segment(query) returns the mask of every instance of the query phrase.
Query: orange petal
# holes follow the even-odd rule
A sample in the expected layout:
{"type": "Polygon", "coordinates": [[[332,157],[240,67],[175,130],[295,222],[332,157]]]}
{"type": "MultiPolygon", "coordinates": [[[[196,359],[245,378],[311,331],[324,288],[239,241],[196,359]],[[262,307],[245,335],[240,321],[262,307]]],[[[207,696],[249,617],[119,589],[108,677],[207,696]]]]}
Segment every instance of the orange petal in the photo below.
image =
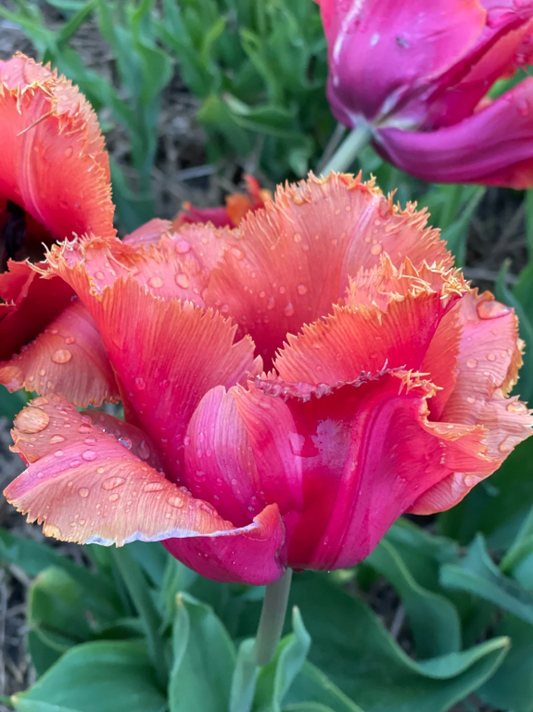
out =
{"type": "Polygon", "coordinates": [[[358,177],[331,174],[326,180],[311,176],[308,181],[278,189],[274,202],[267,202],[264,209],[247,215],[240,227],[233,235],[240,238],[235,251],[227,250],[220,267],[213,271],[205,299],[208,306],[226,307],[226,313],[238,322],[241,332],[251,334],[262,356],[271,357],[288,332],[295,333],[306,323],[313,321],[330,312],[332,304],[344,295],[350,276],[356,275],[362,265],[367,270],[378,264],[380,253],[387,252],[396,266],[408,255],[416,267],[424,261],[450,266],[451,259],[436,230],[425,228],[427,217],[425,213],[416,213],[412,204],[403,211],[394,205],[371,183],[363,184],[358,177]]]}
{"type": "Polygon", "coordinates": [[[397,368],[419,370],[440,322],[451,304],[442,299],[441,293],[433,291],[421,291],[416,294],[410,293],[392,300],[384,314],[377,306],[335,307],[333,315],[304,328],[297,337],[288,334],[287,343],[273,363],[282,380],[315,384],[323,383],[331,386],[356,380],[363,373],[374,374],[384,370],[397,368]]]}
{"type": "Polygon", "coordinates": [[[89,418],[60,397],[52,394],[48,398],[37,398],[17,416],[13,433],[16,451],[32,464],[5,489],[5,496],[18,510],[28,514],[28,521],[44,522],[43,532],[49,536],[79,543],[122,544],[132,541],[158,541],[171,538],[196,537],[206,538],[206,552],[213,548],[219,559],[215,572],[220,574],[221,561],[225,564],[225,580],[243,580],[241,568],[250,566],[250,552],[262,555],[261,575],[255,575],[265,583],[280,577],[282,569],[275,556],[283,540],[283,529],[275,507],[261,513],[257,522],[238,529],[218,515],[215,509],[205,502],[192,497],[189,491],[174,485],[140,459],[113,437],[93,426],[89,418]],[[226,554],[233,546],[238,550],[239,566],[226,554]],[[224,537],[223,542],[213,542],[208,539],[224,537]]]}
{"type": "Polygon", "coordinates": [[[80,407],[91,405],[99,406],[105,401],[118,401],[118,392],[113,372],[99,334],[89,313],[82,303],[77,300],[69,306],[31,343],[9,361],[0,362],[0,382],[12,391],[22,388],[42,394],[52,391],[60,393],[80,407]]]}
{"type": "Polygon", "coordinates": [[[21,54],[17,54],[9,61],[0,63],[0,127],[2,134],[2,151],[0,155],[0,196],[14,202],[25,210],[51,233],[53,240],[91,231],[103,236],[114,234],[108,158],[95,112],[71,82],[21,54]]]}

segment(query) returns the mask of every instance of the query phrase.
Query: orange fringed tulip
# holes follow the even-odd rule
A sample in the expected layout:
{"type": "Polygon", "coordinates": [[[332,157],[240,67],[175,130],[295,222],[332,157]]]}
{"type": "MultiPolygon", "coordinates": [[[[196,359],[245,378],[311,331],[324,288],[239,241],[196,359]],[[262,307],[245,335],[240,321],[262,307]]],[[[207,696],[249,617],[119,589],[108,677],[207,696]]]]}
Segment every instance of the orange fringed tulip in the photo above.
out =
{"type": "Polygon", "coordinates": [[[265,202],[271,198],[270,191],[261,188],[259,182],[253,176],[247,175],[245,178],[247,193],[239,193],[231,194],[226,197],[226,205],[222,207],[201,209],[195,208],[188,202],[184,204],[184,210],[177,214],[172,227],[176,229],[186,224],[203,223],[210,223],[215,227],[237,227],[248,212],[264,207],[265,202]]]}
{"type": "MultiPolygon", "coordinates": [[[[346,175],[332,175],[281,188],[265,208],[249,214],[235,231],[193,224],[157,237],[158,222],[129,242],[86,237],[51,248],[47,277],[64,280],[76,292],[95,322],[120,386],[126,422],[95,411],[80,413],[66,399],[51,393],[32,401],[17,417],[13,434],[16,448],[29,467],[5,489],[6,498],[32,521],[44,522],[44,533],[63,540],[120,545],[134,540],[161,541],[174,556],[204,575],[217,580],[265,584],[277,580],[287,567],[329,570],[353,565],[367,556],[396,519],[405,511],[426,514],[450,508],[476,484],[494,472],[515,446],[531,434],[532,417],[524,404],[508,394],[517,379],[522,347],[513,310],[468,287],[439,236],[410,203],[403,211],[373,185],[346,175]]],[[[92,366],[65,346],[74,362],[89,373],[92,366]]],[[[61,392],[61,366],[55,380],[61,392]]]]}
{"type": "Polygon", "coordinates": [[[95,113],[81,94],[69,81],[21,54],[0,64],[0,297],[0,381],[11,390],[23,387],[41,393],[55,388],[57,384],[55,373],[60,365],[63,379],[64,395],[71,398],[76,390],[80,405],[101,404],[102,400],[117,397],[116,385],[99,336],[86,309],[79,303],[70,303],[75,294],[63,280],[43,281],[23,259],[40,260],[44,253],[42,243],[48,244],[88,232],[111,237],[115,236],[108,158],[95,113]],[[62,352],[73,328],[77,334],[76,345],[71,347],[80,354],[81,362],[64,365],[62,352]],[[89,373],[93,364],[101,366],[99,376],[89,373]],[[89,392],[89,380],[94,378],[98,385],[89,392]],[[66,371],[72,376],[70,384],[63,378],[66,371]],[[20,351],[19,360],[8,363],[20,351]],[[31,381],[25,377],[32,370],[31,381]],[[39,334],[35,342],[27,346],[39,334]]]}

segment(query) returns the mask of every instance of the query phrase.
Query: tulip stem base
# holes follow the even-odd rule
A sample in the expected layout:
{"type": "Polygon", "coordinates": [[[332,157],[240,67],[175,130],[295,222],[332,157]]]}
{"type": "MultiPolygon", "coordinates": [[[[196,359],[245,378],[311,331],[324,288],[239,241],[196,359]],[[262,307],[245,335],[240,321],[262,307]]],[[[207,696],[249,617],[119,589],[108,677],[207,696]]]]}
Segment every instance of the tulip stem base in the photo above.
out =
{"type": "Polygon", "coordinates": [[[326,177],[332,170],[341,173],[346,171],[351,165],[361,150],[367,145],[371,138],[372,134],[370,126],[362,121],[359,126],[351,131],[331,158],[320,172],[326,177]]]}
{"type": "Polygon", "coordinates": [[[292,576],[292,569],[287,569],[284,575],[277,581],[267,586],[255,643],[255,657],[257,666],[263,666],[271,660],[274,654],[281,636],[287,608],[292,576]]]}

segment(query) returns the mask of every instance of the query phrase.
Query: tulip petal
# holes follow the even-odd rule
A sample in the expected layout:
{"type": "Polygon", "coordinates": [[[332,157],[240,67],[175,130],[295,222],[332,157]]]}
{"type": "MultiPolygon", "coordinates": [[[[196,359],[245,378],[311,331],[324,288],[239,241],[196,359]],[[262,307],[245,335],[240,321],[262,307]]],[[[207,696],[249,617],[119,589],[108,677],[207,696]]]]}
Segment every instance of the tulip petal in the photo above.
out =
{"type": "Polygon", "coordinates": [[[375,132],[376,146],[380,153],[393,164],[419,178],[433,182],[461,182],[503,186],[521,189],[530,187],[533,183],[533,79],[528,78],[489,105],[454,125],[433,131],[421,132],[411,132],[393,128],[380,128],[375,132]]]}
{"type": "Polygon", "coordinates": [[[176,300],[162,301],[132,279],[124,281],[120,279],[102,291],[101,295],[87,292],[81,294],[97,326],[113,367],[121,383],[125,396],[135,411],[140,422],[164,453],[167,472],[178,481],[183,475],[183,446],[188,422],[202,397],[213,387],[223,384],[227,389],[239,382],[245,382],[249,373],[256,374],[261,365],[254,359],[254,345],[249,336],[234,344],[235,328],[218,314],[176,300]]]}
{"type": "Polygon", "coordinates": [[[253,455],[249,437],[245,425],[238,412],[232,389],[228,392],[222,385],[209,390],[199,403],[190,420],[184,442],[184,454],[186,473],[186,482],[194,496],[210,502],[216,506],[221,515],[239,525],[249,523],[253,518],[266,504],[264,497],[258,498],[259,493],[262,488],[253,455]]]}
{"type": "Polygon", "coordinates": [[[372,182],[365,184],[351,176],[332,174],[328,178],[318,179],[312,175],[307,181],[278,190],[274,202],[268,202],[263,210],[248,214],[238,230],[228,234],[239,241],[225,252],[221,265],[213,270],[205,297],[206,305],[218,308],[238,322],[241,333],[249,333],[257,344],[258,352],[265,358],[271,358],[288,333],[295,333],[306,323],[311,322],[330,312],[331,305],[343,297],[351,276],[355,276],[361,267],[370,269],[380,263],[380,253],[387,253],[394,264],[399,265],[408,254],[416,268],[425,262],[451,266],[451,258],[436,231],[425,227],[426,213],[416,213],[413,205],[408,205],[404,212],[385,198],[372,182]]]}
{"type": "MultiPolygon", "coordinates": [[[[28,521],[44,522],[43,530],[46,535],[79,543],[122,544],[132,541],[159,541],[171,538],[200,537],[206,544],[206,552],[213,550],[218,558],[214,566],[215,574],[226,580],[241,580],[242,573],[255,564],[253,556],[262,557],[256,577],[264,583],[277,578],[282,574],[282,568],[275,556],[283,541],[283,530],[276,507],[271,507],[247,527],[237,528],[221,517],[211,505],[192,497],[188,491],[174,485],[136,456],[112,436],[93,426],[89,418],[58,395],[33,400],[16,418],[14,432],[15,448],[31,465],[5,489],[5,496],[18,510],[28,514],[28,521]],[[232,561],[234,546],[238,553],[238,561],[232,561]],[[222,542],[209,541],[217,537],[223,538],[222,542]]],[[[201,544],[195,543],[192,547],[203,551],[201,544]]],[[[179,543],[171,542],[166,545],[179,547],[179,543]]]]}
{"type": "Polygon", "coordinates": [[[97,329],[89,313],[82,303],[77,300],[71,304],[32,342],[10,361],[0,362],[0,382],[12,391],[24,388],[29,391],[35,391],[41,395],[50,391],[61,394],[80,407],[91,405],[99,406],[105,401],[118,401],[118,392],[114,375],[97,329]]]}
{"type": "Polygon", "coordinates": [[[427,288],[427,283],[422,283],[419,291],[407,291],[406,295],[396,294],[383,313],[378,306],[336,307],[331,316],[304,327],[298,336],[288,335],[286,344],[274,361],[274,365],[282,380],[294,382],[299,381],[316,385],[323,383],[330,386],[354,381],[362,373],[374,374],[387,369],[420,370],[429,347],[443,317],[460,297],[463,287],[450,292],[450,283],[441,278],[441,289],[437,291],[427,288]]]}
{"type": "Polygon", "coordinates": [[[53,239],[61,239],[92,230],[102,236],[114,234],[108,158],[95,112],[71,82],[21,54],[17,54],[9,61],[0,63],[0,127],[2,134],[2,151],[0,155],[0,195],[23,208],[50,232],[53,239]]]}
{"type": "Polygon", "coordinates": [[[135,230],[124,237],[122,241],[131,245],[136,246],[151,244],[157,245],[162,236],[166,233],[172,231],[172,224],[169,220],[165,220],[157,218],[153,218],[135,230]]]}
{"type": "Polygon", "coordinates": [[[517,317],[510,308],[495,301],[490,293],[486,292],[480,296],[473,292],[463,298],[459,305],[455,308],[462,333],[457,356],[455,388],[449,394],[440,416],[441,423],[455,423],[469,425],[482,424],[486,431],[484,437],[488,454],[498,464],[489,472],[483,475],[463,469],[427,492],[411,507],[414,513],[427,514],[448,509],[461,500],[475,484],[496,469],[515,446],[532,434],[533,419],[526,406],[515,398],[505,397],[516,381],[518,370],[522,362],[521,355],[522,343],[518,337],[517,317]]]}
{"type": "Polygon", "coordinates": [[[9,271],[0,274],[0,296],[7,304],[0,304],[0,360],[7,361],[24,346],[34,339],[38,334],[70,304],[73,293],[71,288],[61,279],[56,278],[47,280],[41,279],[39,275],[29,264],[9,261],[9,271]]]}
{"type": "MultiPolygon", "coordinates": [[[[484,431],[481,427],[458,426],[451,429],[427,422],[427,401],[435,392],[434,386],[413,373],[395,372],[343,386],[320,398],[304,396],[300,398],[285,394],[286,401],[254,391],[242,394],[242,399],[250,410],[250,418],[238,404],[248,429],[259,472],[261,468],[258,456],[264,448],[265,465],[279,443],[277,458],[300,474],[300,502],[285,499],[280,508],[289,536],[288,564],[296,568],[330,569],[353,565],[366,557],[391,525],[415,501],[419,494],[447,477],[460,465],[484,472],[495,465],[485,456],[484,431]]],[[[280,501],[278,491],[266,491],[266,499],[280,501]]],[[[276,459],[272,459],[277,472],[276,459]]]]}
{"type": "Polygon", "coordinates": [[[350,126],[354,125],[354,117],[361,113],[370,120],[389,112],[405,95],[439,76],[464,56],[482,32],[485,21],[485,12],[478,0],[433,0],[430,4],[424,0],[412,0],[408,3],[399,4],[393,0],[368,0],[342,3],[337,0],[319,0],[327,40],[330,70],[328,81],[328,96],[333,112],[340,121],[350,126]]]}

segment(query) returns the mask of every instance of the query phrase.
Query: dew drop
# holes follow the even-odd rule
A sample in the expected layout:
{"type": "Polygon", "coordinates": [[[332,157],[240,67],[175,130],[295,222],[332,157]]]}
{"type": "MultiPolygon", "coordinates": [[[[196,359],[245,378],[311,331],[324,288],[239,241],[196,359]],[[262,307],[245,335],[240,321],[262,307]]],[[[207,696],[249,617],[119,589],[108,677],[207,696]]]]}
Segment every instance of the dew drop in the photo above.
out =
{"type": "Polygon", "coordinates": [[[243,250],[235,246],[231,248],[232,255],[233,254],[237,260],[241,261],[245,256],[245,254],[243,250]]]}
{"type": "Polygon", "coordinates": [[[471,404],[475,403],[475,398],[472,396],[468,396],[467,399],[467,401],[471,404]]]}
{"type": "Polygon", "coordinates": [[[97,455],[95,451],[91,450],[88,450],[83,452],[81,456],[84,460],[89,461],[93,461],[96,459],[97,455]]]}
{"type": "Polygon", "coordinates": [[[63,456],[64,454],[65,453],[61,450],[57,450],[53,455],[59,458],[63,456]]]}
{"type": "Polygon", "coordinates": [[[84,442],[85,442],[86,445],[92,445],[96,444],[96,440],[94,437],[90,436],[91,437],[87,437],[84,442]]]}
{"type": "Polygon", "coordinates": [[[147,444],[146,445],[146,441],[142,440],[138,447],[138,454],[141,459],[145,460],[149,458],[150,454],[150,450],[147,444]]]}
{"type": "Polygon", "coordinates": [[[294,236],[294,242],[298,243],[302,241],[302,237],[301,234],[297,233],[295,233],[294,236]]]}
{"type": "Polygon", "coordinates": [[[474,475],[465,475],[463,481],[465,486],[469,488],[473,487],[477,482],[478,481],[476,476],[474,475]]]}
{"type": "Polygon", "coordinates": [[[67,159],[72,157],[73,153],[73,148],[74,147],[70,146],[65,150],[65,154],[64,154],[67,159]]]}
{"type": "Polygon", "coordinates": [[[175,248],[176,252],[180,254],[184,254],[188,253],[191,249],[191,246],[189,242],[185,240],[179,240],[176,244],[175,248]]]}
{"type": "Polygon", "coordinates": [[[488,353],[486,357],[489,361],[493,362],[497,359],[496,358],[495,354],[491,353],[488,353]]]}
{"type": "Polygon", "coordinates": [[[480,319],[490,319],[502,317],[510,313],[510,308],[496,301],[484,301],[477,304],[476,310],[480,319]]]}
{"type": "Polygon", "coordinates": [[[64,441],[65,439],[64,437],[58,434],[53,436],[52,436],[50,440],[50,444],[57,444],[64,441]]]}
{"type": "Polygon", "coordinates": [[[470,368],[476,368],[477,364],[477,360],[472,358],[471,358],[467,360],[466,365],[470,368]]]}
{"type": "Polygon", "coordinates": [[[95,274],[95,277],[98,279],[104,279],[105,276],[103,272],[99,271],[98,270],[95,274]]]}
{"type": "Polygon", "coordinates": [[[119,443],[129,450],[132,448],[132,442],[129,438],[125,437],[120,437],[118,440],[119,443]]]}
{"type": "Polygon", "coordinates": [[[177,496],[173,496],[168,499],[168,504],[173,507],[178,508],[183,508],[185,503],[184,502],[182,498],[177,496]]]}
{"type": "Polygon", "coordinates": [[[370,250],[371,254],[375,256],[379,255],[382,251],[384,247],[379,243],[377,243],[372,246],[370,250]]]}
{"type": "Polygon", "coordinates": [[[43,430],[49,425],[49,416],[45,411],[39,408],[31,407],[27,407],[18,415],[14,422],[15,428],[23,433],[29,434],[41,432],[43,430]]]}
{"type": "Polygon", "coordinates": [[[145,380],[141,377],[137,377],[135,380],[135,385],[138,390],[143,390],[147,387],[146,386],[145,380]]]}
{"type": "Polygon", "coordinates": [[[158,276],[154,276],[149,278],[148,283],[151,287],[156,288],[158,288],[162,287],[164,283],[162,278],[158,276]]]}
{"type": "Polygon", "coordinates": [[[88,425],[84,425],[86,424],[82,425],[78,428],[78,431],[83,434],[91,432],[91,427],[88,425]]]}
{"type": "Polygon", "coordinates": [[[65,343],[70,345],[75,343],[75,338],[71,336],[65,338],[65,343]]]}
{"type": "Polygon", "coordinates": [[[164,489],[164,486],[162,482],[156,481],[151,481],[153,482],[148,482],[143,488],[144,493],[145,492],[153,492],[160,491],[164,489]]]}
{"type": "Polygon", "coordinates": [[[499,445],[498,449],[502,454],[506,454],[512,451],[514,447],[519,441],[519,439],[511,435],[509,435],[503,439],[499,445]]]}
{"type": "Polygon", "coordinates": [[[102,484],[102,488],[107,491],[112,490],[124,484],[125,480],[123,477],[118,476],[114,476],[106,479],[102,484]]]}
{"type": "Polygon", "coordinates": [[[117,501],[119,498],[119,494],[117,493],[113,493],[108,497],[109,501],[114,502],[112,501],[117,501]]]}
{"type": "Polygon", "coordinates": [[[181,288],[186,289],[189,287],[190,281],[188,276],[184,273],[178,273],[175,278],[176,284],[181,288]]]}
{"type": "Polygon", "coordinates": [[[268,310],[272,310],[273,309],[275,305],[275,301],[273,297],[272,296],[268,298],[267,307],[268,310]]]}
{"type": "Polygon", "coordinates": [[[293,315],[295,310],[291,302],[289,302],[284,309],[284,314],[288,317],[293,315]]]}
{"type": "Polygon", "coordinates": [[[83,498],[87,498],[89,494],[89,489],[87,488],[81,488],[78,490],[78,494],[83,498]]]}
{"type": "Polygon", "coordinates": [[[303,295],[305,295],[306,294],[308,290],[306,286],[304,284],[300,284],[297,288],[298,294],[303,295]]]}

